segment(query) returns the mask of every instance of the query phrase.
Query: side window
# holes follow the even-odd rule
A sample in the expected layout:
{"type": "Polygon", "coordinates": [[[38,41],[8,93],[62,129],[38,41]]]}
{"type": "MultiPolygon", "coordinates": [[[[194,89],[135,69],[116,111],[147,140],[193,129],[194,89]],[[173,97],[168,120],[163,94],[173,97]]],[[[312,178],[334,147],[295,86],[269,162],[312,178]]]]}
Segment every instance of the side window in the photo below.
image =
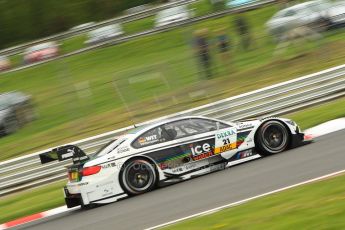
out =
{"type": "Polygon", "coordinates": [[[293,16],[297,13],[293,10],[288,10],[284,16],[287,17],[293,16]]]}
{"type": "Polygon", "coordinates": [[[136,148],[140,148],[148,146],[155,144],[160,143],[161,140],[160,135],[160,127],[156,127],[156,128],[150,130],[146,132],[136,139],[132,144],[133,147],[136,148]]]}
{"type": "Polygon", "coordinates": [[[198,133],[198,130],[196,129],[190,128],[190,119],[186,119],[184,120],[180,120],[162,125],[161,127],[162,131],[162,137],[165,141],[177,139],[193,135],[198,133]]]}
{"type": "Polygon", "coordinates": [[[192,119],[193,125],[200,127],[198,128],[205,130],[202,132],[207,132],[217,130],[226,128],[231,127],[230,125],[217,121],[204,119],[198,118],[194,118],[196,119],[192,119]]]}
{"type": "Polygon", "coordinates": [[[163,141],[172,140],[186,137],[212,131],[229,127],[231,126],[220,122],[219,122],[211,120],[195,118],[191,118],[193,119],[189,119],[181,120],[169,123],[166,124],[161,126],[161,136],[163,141]]]}
{"type": "Polygon", "coordinates": [[[226,128],[231,126],[221,122],[210,120],[198,118],[188,119],[180,120],[168,123],[152,129],[146,132],[137,138],[131,145],[135,148],[140,148],[178,139],[186,137],[204,133],[220,129],[226,128]]]}

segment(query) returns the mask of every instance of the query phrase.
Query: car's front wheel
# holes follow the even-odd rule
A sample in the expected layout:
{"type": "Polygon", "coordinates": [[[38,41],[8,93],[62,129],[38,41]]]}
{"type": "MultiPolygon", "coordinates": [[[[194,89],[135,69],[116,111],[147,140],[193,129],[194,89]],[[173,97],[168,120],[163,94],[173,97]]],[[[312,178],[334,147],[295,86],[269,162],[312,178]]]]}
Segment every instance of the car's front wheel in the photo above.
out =
{"type": "Polygon", "coordinates": [[[277,121],[267,121],[260,127],[256,136],[256,145],[262,155],[270,155],[274,154],[279,153],[287,149],[289,145],[290,136],[290,132],[287,129],[281,122],[277,121]]]}
{"type": "Polygon", "coordinates": [[[155,187],[157,180],[157,174],[154,165],[150,162],[144,159],[133,159],[126,163],[122,169],[120,176],[120,181],[123,189],[127,194],[132,195],[136,195],[141,194],[147,192],[151,190],[155,187]]]}

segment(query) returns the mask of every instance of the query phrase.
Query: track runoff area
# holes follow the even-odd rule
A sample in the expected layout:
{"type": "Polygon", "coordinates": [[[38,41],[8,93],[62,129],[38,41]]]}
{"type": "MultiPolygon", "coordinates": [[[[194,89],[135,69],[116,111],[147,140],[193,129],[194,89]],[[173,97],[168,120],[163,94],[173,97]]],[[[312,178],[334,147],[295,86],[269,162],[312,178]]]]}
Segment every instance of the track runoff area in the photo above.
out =
{"type": "MultiPolygon", "coordinates": [[[[211,209],[196,213],[192,215],[187,216],[177,219],[166,222],[152,227],[146,228],[148,230],[155,229],[174,224],[181,221],[200,216],[205,215],[219,211],[223,209],[239,205],[250,201],[259,198],[283,191],[292,188],[314,182],[320,180],[335,176],[345,172],[345,169],[343,169],[321,176],[307,180],[294,184],[277,189],[264,193],[253,196],[233,202],[211,209]]],[[[29,216],[17,219],[0,225],[0,230],[14,227],[18,227],[24,224],[63,213],[70,212],[80,208],[78,206],[69,210],[66,206],[62,206],[57,208],[43,212],[34,214],[29,216]]],[[[345,129],[345,118],[340,118],[335,120],[329,121],[309,129],[305,131],[307,138],[313,139],[327,134],[345,129]]]]}

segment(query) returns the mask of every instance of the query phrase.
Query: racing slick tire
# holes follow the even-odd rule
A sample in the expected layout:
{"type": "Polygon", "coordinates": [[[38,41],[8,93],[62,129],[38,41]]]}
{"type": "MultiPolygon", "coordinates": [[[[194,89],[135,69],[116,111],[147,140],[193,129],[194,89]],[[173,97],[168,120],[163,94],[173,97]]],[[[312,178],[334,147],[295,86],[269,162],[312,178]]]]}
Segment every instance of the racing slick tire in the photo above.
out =
{"type": "Polygon", "coordinates": [[[144,159],[133,159],[126,163],[122,169],[120,175],[120,182],[123,189],[128,195],[136,195],[141,194],[147,192],[151,190],[156,186],[157,182],[157,173],[154,165],[150,162],[144,159]]]}
{"type": "Polygon", "coordinates": [[[272,120],[273,121],[268,121],[263,124],[259,129],[255,139],[256,145],[261,155],[265,156],[274,154],[279,153],[287,149],[289,145],[290,139],[290,133],[286,127],[285,125],[278,121],[272,120]]]}

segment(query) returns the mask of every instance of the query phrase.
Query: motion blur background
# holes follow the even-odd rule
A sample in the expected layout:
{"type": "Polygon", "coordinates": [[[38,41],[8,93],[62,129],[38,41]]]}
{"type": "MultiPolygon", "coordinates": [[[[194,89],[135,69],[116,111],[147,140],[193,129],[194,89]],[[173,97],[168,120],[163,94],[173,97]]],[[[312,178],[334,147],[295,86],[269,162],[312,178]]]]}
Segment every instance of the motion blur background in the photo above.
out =
{"type": "Polygon", "coordinates": [[[345,56],[345,44],[343,24],[344,16],[344,1],[315,1],[305,4],[301,1],[237,1],[203,0],[170,2],[143,0],[131,1],[105,0],[43,1],[37,0],[0,0],[0,49],[0,70],[0,93],[17,91],[25,95],[26,101],[19,105],[3,100],[8,115],[1,122],[2,137],[0,141],[0,160],[4,160],[125,126],[156,117],[242,93],[337,65],[342,64],[345,56]],[[30,117],[29,122],[19,122],[23,114],[30,117]],[[170,10],[178,5],[183,7],[170,10]]]}

